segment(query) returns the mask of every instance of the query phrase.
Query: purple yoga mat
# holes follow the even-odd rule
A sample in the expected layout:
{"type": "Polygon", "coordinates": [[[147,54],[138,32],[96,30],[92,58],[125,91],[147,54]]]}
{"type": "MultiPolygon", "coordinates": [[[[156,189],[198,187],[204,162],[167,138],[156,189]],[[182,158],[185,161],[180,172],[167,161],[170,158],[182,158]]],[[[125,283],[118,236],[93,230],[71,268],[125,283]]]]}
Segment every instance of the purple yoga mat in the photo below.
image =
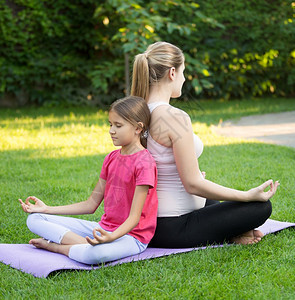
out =
{"type": "MultiPolygon", "coordinates": [[[[26,273],[32,274],[36,277],[47,277],[52,272],[60,270],[93,270],[103,267],[101,266],[91,266],[74,261],[63,255],[46,251],[47,250],[38,249],[31,245],[27,244],[0,244],[0,261],[5,264],[9,265],[26,273]]],[[[197,250],[205,249],[208,247],[200,247],[196,248],[171,249],[157,248],[148,248],[140,254],[128,257],[105,264],[104,266],[113,266],[119,264],[165,256],[197,250]]],[[[263,225],[258,228],[260,230],[265,234],[274,233],[290,227],[295,227],[295,223],[283,222],[268,219],[263,225]]],[[[222,247],[224,245],[216,245],[214,246],[208,246],[209,248],[222,247]]]]}

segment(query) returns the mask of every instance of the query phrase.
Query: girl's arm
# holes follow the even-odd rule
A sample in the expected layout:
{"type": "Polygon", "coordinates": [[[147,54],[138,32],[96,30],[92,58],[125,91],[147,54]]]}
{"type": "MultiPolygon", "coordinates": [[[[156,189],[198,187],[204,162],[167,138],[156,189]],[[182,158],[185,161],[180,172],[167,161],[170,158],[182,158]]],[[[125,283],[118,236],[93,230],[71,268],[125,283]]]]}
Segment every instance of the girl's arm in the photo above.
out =
{"type": "Polygon", "coordinates": [[[90,239],[89,237],[86,237],[87,241],[92,245],[95,245],[103,243],[108,243],[113,241],[123,236],[131,231],[138,223],[140,219],[142,211],[148,192],[149,186],[145,185],[136,186],[134,195],[129,215],[125,222],[119,226],[116,230],[110,233],[102,229],[94,229],[93,232],[94,239],[90,239]],[[100,232],[101,236],[96,233],[96,231],[100,232]]]}
{"type": "Polygon", "coordinates": [[[240,191],[222,186],[203,178],[200,172],[195,171],[199,169],[198,160],[195,153],[194,146],[192,125],[190,118],[186,113],[174,108],[165,116],[165,119],[170,126],[168,133],[169,138],[172,144],[176,164],[180,177],[185,188],[188,193],[211,199],[219,200],[238,201],[244,202],[253,201],[266,201],[274,195],[279,184],[278,182],[273,183],[273,180],[268,180],[261,185],[248,191],[240,191]],[[271,187],[269,191],[265,192],[264,191],[267,187],[271,187]]]}
{"type": "Polygon", "coordinates": [[[71,215],[86,214],[90,214],[94,213],[100,204],[102,202],[106,183],[106,181],[100,178],[91,195],[87,200],[77,203],[61,206],[47,206],[44,202],[37,198],[33,196],[28,197],[24,203],[20,198],[19,201],[23,210],[28,213],[43,213],[50,214],[71,215]],[[29,201],[31,200],[35,203],[33,204],[29,201]]]}

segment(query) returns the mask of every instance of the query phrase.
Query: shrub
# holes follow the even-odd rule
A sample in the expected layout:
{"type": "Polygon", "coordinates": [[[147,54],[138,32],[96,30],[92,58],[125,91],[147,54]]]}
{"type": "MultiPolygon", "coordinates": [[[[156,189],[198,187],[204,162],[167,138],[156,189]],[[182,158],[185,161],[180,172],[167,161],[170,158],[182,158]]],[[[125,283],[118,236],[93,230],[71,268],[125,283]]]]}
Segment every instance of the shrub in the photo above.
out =
{"type": "Polygon", "coordinates": [[[294,5],[291,1],[281,0],[274,1],[266,0],[253,1],[231,0],[218,1],[208,0],[193,1],[169,0],[156,1],[138,0],[131,1],[117,0],[92,0],[74,1],[0,0],[0,99],[17,105],[27,103],[47,104],[64,103],[78,104],[89,100],[93,103],[102,106],[128,93],[131,66],[134,55],[145,49],[152,42],[163,40],[176,44],[184,51],[186,58],[186,83],[184,87],[184,98],[209,97],[222,97],[226,99],[270,94],[282,96],[294,96],[295,71],[294,28],[294,5]]]}
{"type": "Polygon", "coordinates": [[[198,47],[199,57],[209,68],[209,80],[214,87],[210,90],[206,90],[204,94],[210,97],[239,98],[247,96],[260,96],[270,94],[281,96],[294,96],[295,90],[295,37],[294,14],[295,4],[291,1],[279,0],[275,1],[263,0],[256,1],[230,0],[219,1],[207,0],[199,0],[201,12],[209,15],[224,25],[225,29],[219,29],[204,27],[197,32],[200,39],[198,47]]]}

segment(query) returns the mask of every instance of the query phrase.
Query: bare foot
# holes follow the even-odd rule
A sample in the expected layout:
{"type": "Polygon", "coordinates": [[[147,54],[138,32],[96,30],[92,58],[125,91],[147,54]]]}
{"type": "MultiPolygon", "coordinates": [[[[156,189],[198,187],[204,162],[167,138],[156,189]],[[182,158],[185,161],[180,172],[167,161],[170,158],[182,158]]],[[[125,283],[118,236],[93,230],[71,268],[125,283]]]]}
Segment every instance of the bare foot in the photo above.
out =
{"type": "Polygon", "coordinates": [[[60,253],[68,256],[69,250],[71,246],[72,245],[60,245],[53,242],[49,242],[46,240],[42,238],[37,238],[39,239],[33,239],[29,241],[29,244],[31,244],[38,248],[44,249],[49,251],[52,252],[60,253]]]}
{"type": "Polygon", "coordinates": [[[262,238],[264,235],[261,231],[257,230],[252,230],[231,239],[231,243],[232,242],[236,244],[240,244],[245,245],[258,243],[262,238]]]}
{"type": "Polygon", "coordinates": [[[52,244],[54,243],[51,243],[46,240],[42,238],[37,238],[39,239],[31,239],[29,242],[29,244],[31,244],[35,246],[37,248],[39,248],[51,251],[53,251],[49,249],[51,249],[53,245],[52,244]]]}

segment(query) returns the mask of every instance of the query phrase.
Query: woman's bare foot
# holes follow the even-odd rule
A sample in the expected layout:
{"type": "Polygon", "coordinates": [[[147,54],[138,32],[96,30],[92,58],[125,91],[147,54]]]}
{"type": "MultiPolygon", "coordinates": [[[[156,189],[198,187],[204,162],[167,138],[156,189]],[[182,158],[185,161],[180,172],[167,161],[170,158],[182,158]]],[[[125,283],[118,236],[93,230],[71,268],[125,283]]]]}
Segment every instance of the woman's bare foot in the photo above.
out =
{"type": "Polygon", "coordinates": [[[60,245],[52,242],[48,242],[48,241],[42,238],[37,238],[39,239],[33,239],[29,241],[29,244],[31,244],[37,248],[39,248],[47,250],[51,252],[54,252],[63,254],[67,256],[68,256],[69,250],[71,246],[72,245],[60,245]]]}
{"type": "Polygon", "coordinates": [[[262,238],[264,235],[261,231],[257,230],[252,230],[231,239],[231,243],[232,242],[236,244],[240,244],[245,245],[258,243],[262,238]]]}

